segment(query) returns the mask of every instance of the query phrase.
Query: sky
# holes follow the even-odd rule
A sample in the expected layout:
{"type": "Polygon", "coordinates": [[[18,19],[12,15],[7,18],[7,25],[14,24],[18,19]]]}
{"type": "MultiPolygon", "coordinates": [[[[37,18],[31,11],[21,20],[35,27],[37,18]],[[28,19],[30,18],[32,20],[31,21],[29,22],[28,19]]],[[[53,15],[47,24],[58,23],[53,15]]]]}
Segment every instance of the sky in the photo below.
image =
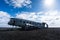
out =
{"type": "Polygon", "coordinates": [[[53,28],[60,27],[60,0],[0,0],[0,27],[13,27],[7,24],[9,22],[10,18],[13,18],[11,17],[16,18],[20,18],[33,21],[38,22],[44,22],[48,24],[50,28],[51,27],[55,27],[53,28]]]}

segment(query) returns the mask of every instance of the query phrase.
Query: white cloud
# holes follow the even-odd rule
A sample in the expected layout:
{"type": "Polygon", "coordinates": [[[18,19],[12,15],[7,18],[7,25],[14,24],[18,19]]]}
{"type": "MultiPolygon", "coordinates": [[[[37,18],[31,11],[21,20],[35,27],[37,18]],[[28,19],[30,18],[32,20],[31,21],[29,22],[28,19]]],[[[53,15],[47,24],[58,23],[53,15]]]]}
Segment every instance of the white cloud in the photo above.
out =
{"type": "Polygon", "coordinates": [[[60,15],[59,17],[60,14],[57,10],[53,11],[54,10],[46,12],[45,12],[43,16],[41,17],[41,21],[43,21],[49,24],[50,27],[60,27],[59,21],[60,19],[60,15]]]}
{"type": "Polygon", "coordinates": [[[28,13],[30,12],[21,12],[23,13],[18,14],[20,13],[16,14],[16,18],[20,18],[29,20],[36,21],[38,17],[36,13],[34,12],[28,13]]]}
{"type": "Polygon", "coordinates": [[[9,27],[9,25],[7,24],[10,19],[11,16],[6,12],[2,11],[0,11],[0,27],[9,27]]]}
{"type": "Polygon", "coordinates": [[[59,12],[56,10],[53,11],[52,9],[51,11],[45,12],[37,12],[39,13],[31,12],[23,12],[19,14],[18,12],[16,15],[17,18],[22,18],[28,20],[39,22],[46,22],[49,26],[50,27],[60,27],[60,12],[59,12]]]}
{"type": "Polygon", "coordinates": [[[14,7],[15,8],[20,8],[24,6],[32,8],[31,7],[31,5],[29,4],[33,3],[29,0],[5,0],[6,3],[14,7]]]}
{"type": "MultiPolygon", "coordinates": [[[[59,13],[56,9],[55,11],[42,12],[34,13],[36,12],[24,12],[18,13],[16,14],[16,18],[20,18],[33,21],[40,22],[46,22],[49,26],[50,27],[60,27],[60,11],[59,13]]],[[[6,12],[2,11],[0,11],[0,27],[13,27],[11,26],[10,26],[7,24],[10,19],[11,16],[6,12]]]]}

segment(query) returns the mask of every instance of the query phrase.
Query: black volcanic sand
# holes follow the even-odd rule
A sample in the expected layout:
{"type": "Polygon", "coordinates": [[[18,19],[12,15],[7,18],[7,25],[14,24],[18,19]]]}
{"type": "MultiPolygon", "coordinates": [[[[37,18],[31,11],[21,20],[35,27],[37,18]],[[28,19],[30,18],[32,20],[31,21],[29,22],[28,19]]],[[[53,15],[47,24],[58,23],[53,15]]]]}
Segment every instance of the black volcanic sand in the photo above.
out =
{"type": "Polygon", "coordinates": [[[0,40],[60,40],[60,29],[56,28],[54,29],[50,28],[52,29],[41,29],[28,31],[0,31],[0,40]]]}

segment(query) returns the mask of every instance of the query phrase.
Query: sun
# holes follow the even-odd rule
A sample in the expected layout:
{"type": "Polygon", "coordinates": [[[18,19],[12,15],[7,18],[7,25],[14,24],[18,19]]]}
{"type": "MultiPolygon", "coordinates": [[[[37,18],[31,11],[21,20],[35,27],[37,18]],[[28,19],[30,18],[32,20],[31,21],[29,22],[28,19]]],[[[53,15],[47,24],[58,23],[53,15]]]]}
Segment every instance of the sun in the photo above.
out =
{"type": "Polygon", "coordinates": [[[54,6],[55,0],[44,0],[43,4],[44,2],[44,7],[50,8],[54,6]]]}

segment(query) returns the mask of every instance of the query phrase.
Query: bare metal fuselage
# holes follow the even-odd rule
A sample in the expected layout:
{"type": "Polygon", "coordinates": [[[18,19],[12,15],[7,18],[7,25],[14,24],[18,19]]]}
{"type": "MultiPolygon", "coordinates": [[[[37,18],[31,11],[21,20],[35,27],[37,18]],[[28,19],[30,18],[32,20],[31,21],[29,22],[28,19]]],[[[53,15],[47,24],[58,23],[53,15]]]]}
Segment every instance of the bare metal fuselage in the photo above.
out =
{"type": "Polygon", "coordinates": [[[40,23],[28,20],[15,18],[11,18],[9,22],[8,23],[9,25],[22,27],[23,28],[30,28],[34,27],[39,28],[48,28],[48,24],[44,23],[40,23]]]}

